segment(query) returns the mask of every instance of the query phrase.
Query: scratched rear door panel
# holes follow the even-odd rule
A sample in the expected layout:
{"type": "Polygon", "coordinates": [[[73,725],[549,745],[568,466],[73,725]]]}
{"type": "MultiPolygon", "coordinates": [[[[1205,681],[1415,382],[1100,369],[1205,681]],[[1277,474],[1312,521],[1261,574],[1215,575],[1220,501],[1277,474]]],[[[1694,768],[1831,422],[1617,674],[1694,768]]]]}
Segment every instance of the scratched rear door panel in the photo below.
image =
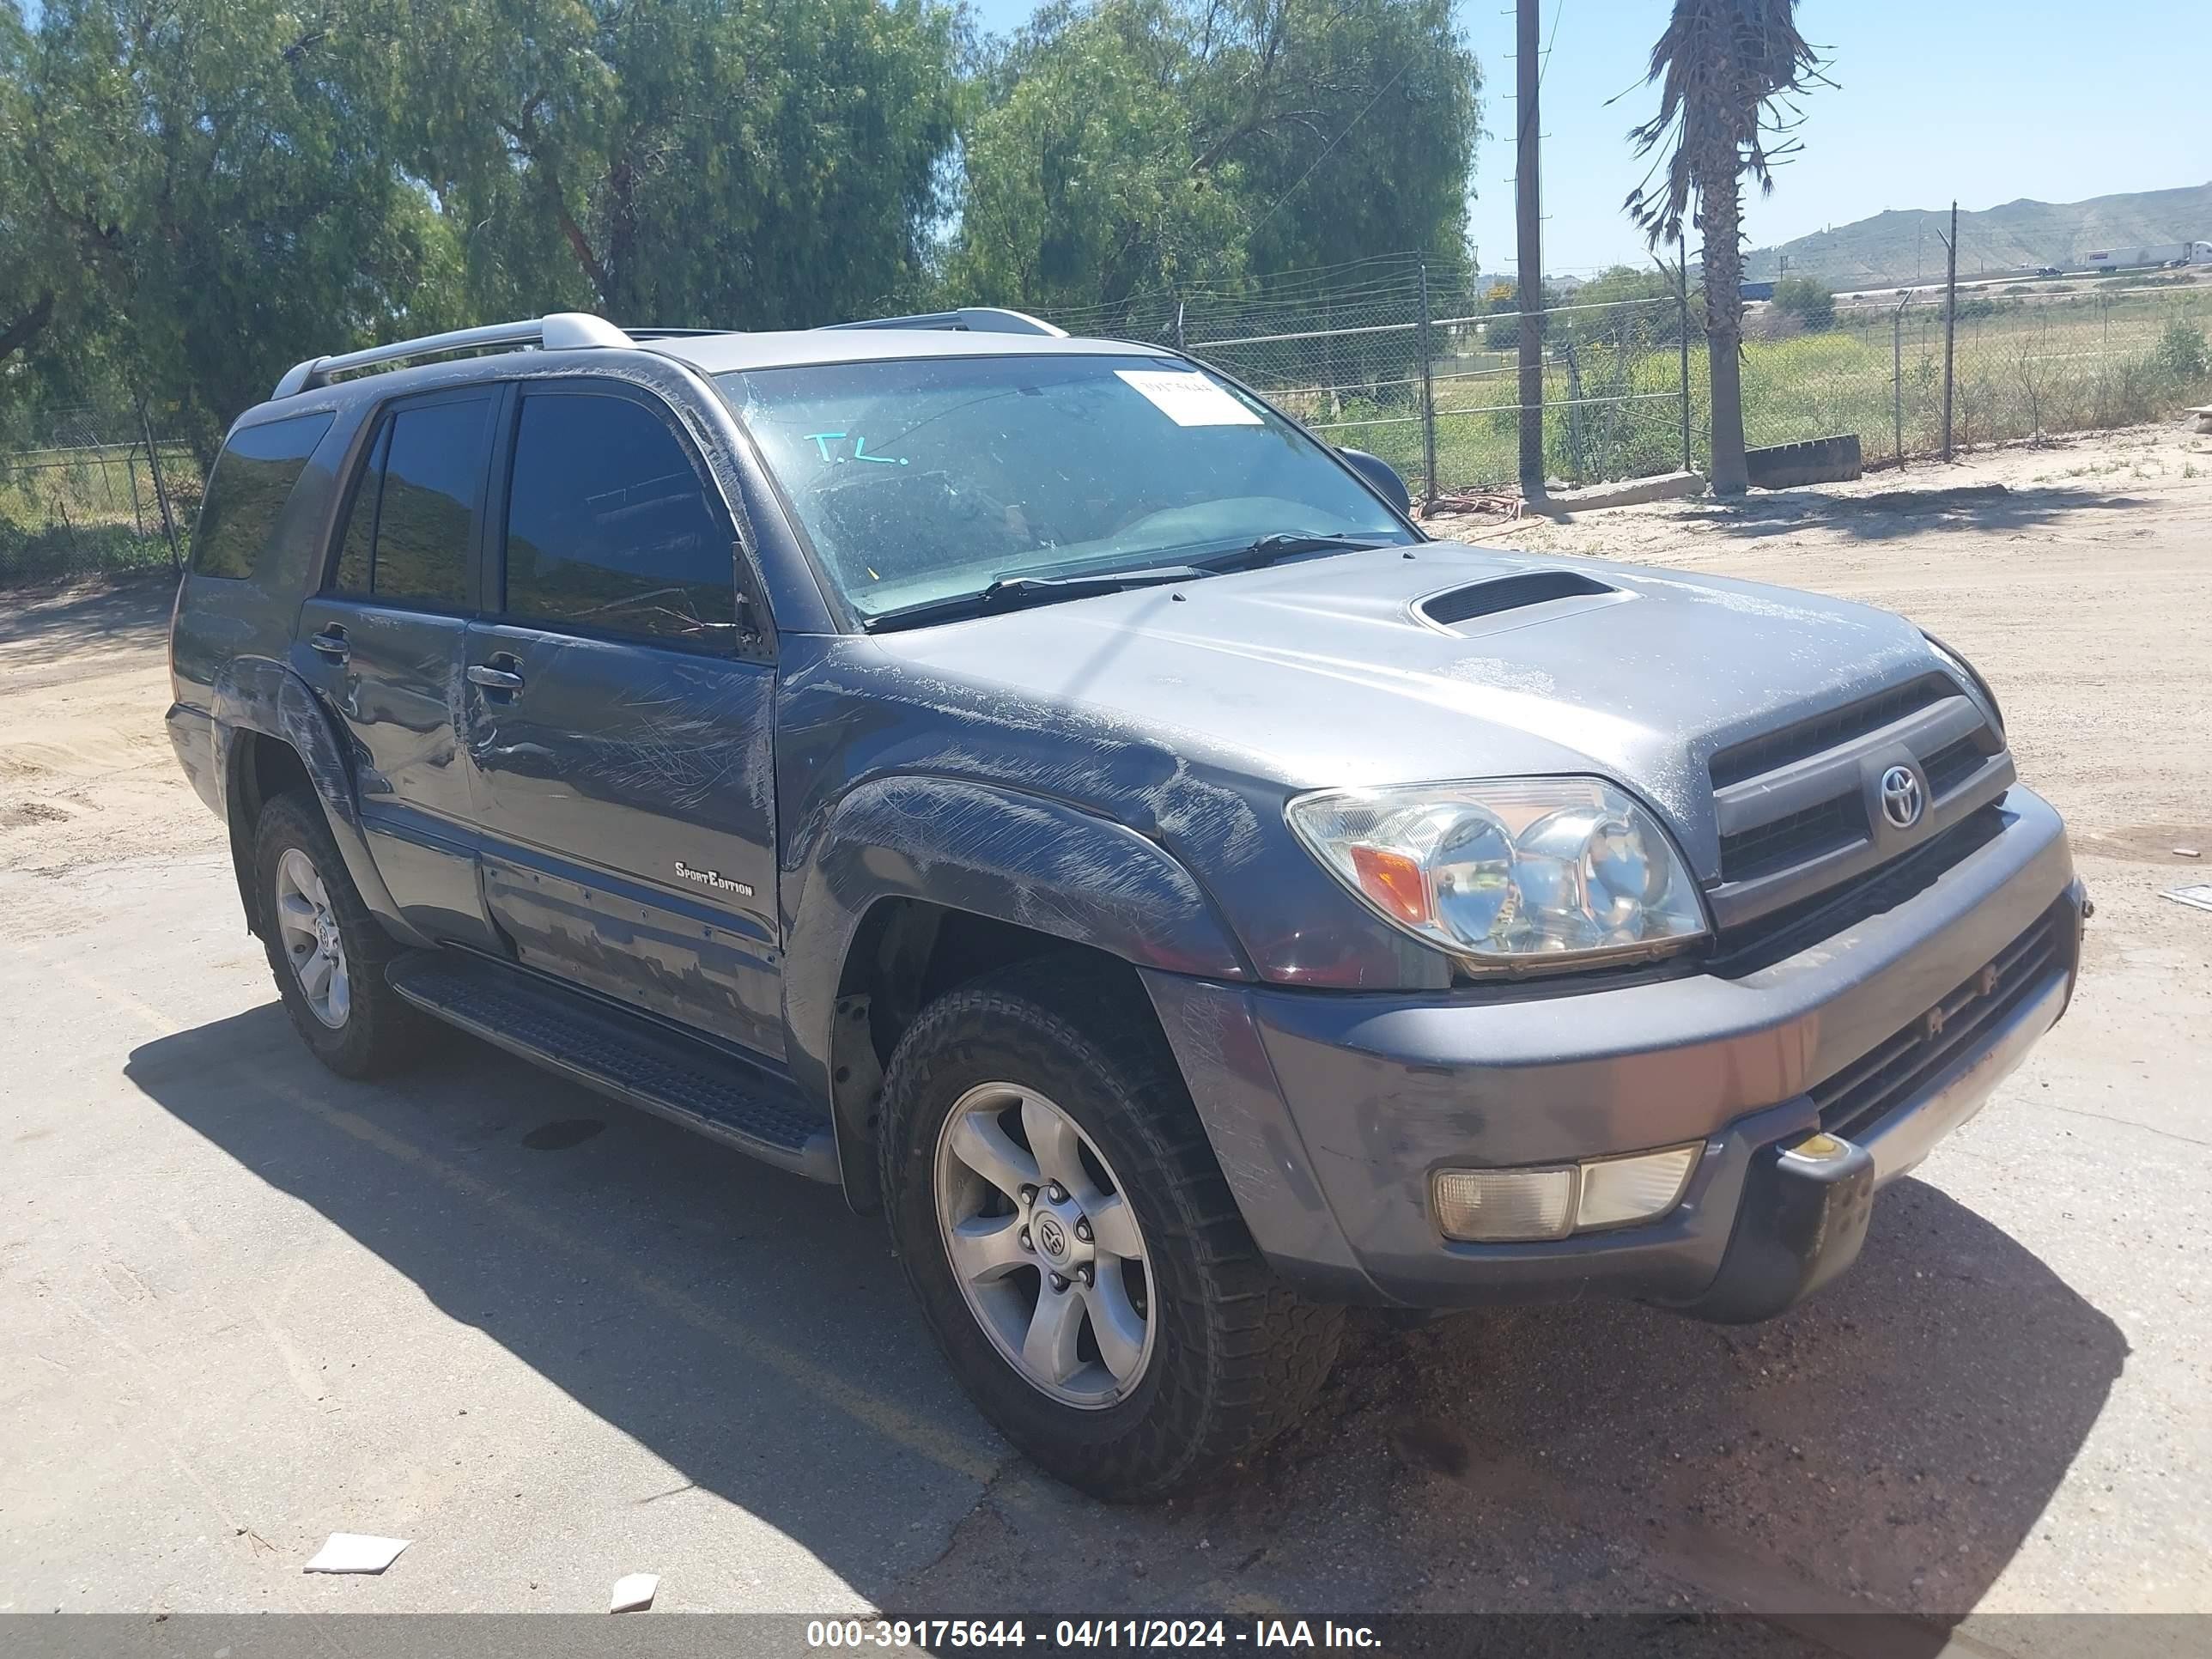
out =
{"type": "Polygon", "coordinates": [[[466,722],[486,908],[523,963],[780,1059],[782,1050],[774,845],[774,666],[737,655],[733,527],[710,477],[659,404],[609,382],[526,389],[496,461],[504,556],[488,574],[489,617],[471,624],[465,643],[466,722]]]}

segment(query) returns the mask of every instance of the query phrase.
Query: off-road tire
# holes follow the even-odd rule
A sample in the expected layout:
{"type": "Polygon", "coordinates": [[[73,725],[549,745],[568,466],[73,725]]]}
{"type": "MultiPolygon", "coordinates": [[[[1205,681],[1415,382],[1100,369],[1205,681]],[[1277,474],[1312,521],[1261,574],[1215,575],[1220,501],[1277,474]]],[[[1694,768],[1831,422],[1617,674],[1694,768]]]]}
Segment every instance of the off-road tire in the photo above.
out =
{"type": "Polygon", "coordinates": [[[1334,1361],[1342,1310],[1302,1300],[1268,1268],[1238,1212],[1178,1069],[1138,985],[1082,958],[1048,957],[991,974],[946,994],[927,1007],[896,1047],[884,1089],[878,1152],[893,1243],[928,1324],[953,1371],[991,1422],[1035,1462],[1074,1487],[1111,1502],[1152,1502],[1206,1484],[1300,1418],[1334,1361]],[[1103,1409],[1086,1410],[1049,1399],[1002,1358],[970,1310],[948,1257],[936,1217],[935,1149],[945,1117],[967,1091],[982,1082],[1013,1082],[1047,1095],[1094,1143],[1115,1173],[1145,1235],[1155,1349],[1129,1397],[1103,1409]]]}
{"type": "Polygon", "coordinates": [[[264,922],[264,943],[287,1013],[301,1040],[325,1066],[347,1079],[368,1079],[395,1071],[420,1055],[435,1030],[432,1021],[389,988],[384,967],[401,949],[368,912],[348,872],[318,801],[288,793],[265,802],[257,825],[253,866],[258,902],[266,915],[273,902],[279,863],[289,849],[303,851],[323,882],[343,946],[350,989],[350,1005],[343,1025],[327,1026],[312,1009],[283,949],[281,933],[272,915],[264,922]]]}

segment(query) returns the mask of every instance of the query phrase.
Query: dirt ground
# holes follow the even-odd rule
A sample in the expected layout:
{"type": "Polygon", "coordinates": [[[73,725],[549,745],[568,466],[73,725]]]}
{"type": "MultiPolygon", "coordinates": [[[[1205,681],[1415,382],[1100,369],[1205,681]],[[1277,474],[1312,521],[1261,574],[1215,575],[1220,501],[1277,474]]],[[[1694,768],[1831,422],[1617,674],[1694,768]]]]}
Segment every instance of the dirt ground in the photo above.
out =
{"type": "Polygon", "coordinates": [[[815,1190],[476,1048],[387,1085],[342,1084],[300,1053],[237,914],[218,827],[182,782],[164,738],[166,595],[152,590],[0,597],[0,1610],[594,1610],[618,1572],[660,1571],[663,1609],[1370,1613],[1386,1610],[1693,1608],[1890,1613],[1943,1629],[1968,1614],[1981,1651],[2063,1651],[2080,1632],[2008,1615],[2053,1611],[2212,1612],[2212,1219],[2197,1163],[2212,1138],[2212,916],[2159,896],[2212,875],[2212,438],[2147,428],[1748,501],[1617,509],[1563,523],[1462,523],[1466,539],[1725,572],[1871,600],[1910,615],[1978,661],[2003,698],[2022,775],[2066,812],[2098,910],[2075,1008],[1987,1111],[1883,1198],[1865,1255],[1849,1279],[1779,1322],[1727,1330],[1615,1304],[1498,1311],[1402,1332],[1365,1323],[1312,1419],[1236,1486],[1158,1510],[1108,1510],[1045,1482],[984,1429],[941,1373],[875,1231],[815,1190]],[[303,1578],[300,1565],[337,1528],[420,1540],[380,1579],[303,1578]],[[595,1127],[548,1153],[524,1138],[549,1121],[595,1127]]]}

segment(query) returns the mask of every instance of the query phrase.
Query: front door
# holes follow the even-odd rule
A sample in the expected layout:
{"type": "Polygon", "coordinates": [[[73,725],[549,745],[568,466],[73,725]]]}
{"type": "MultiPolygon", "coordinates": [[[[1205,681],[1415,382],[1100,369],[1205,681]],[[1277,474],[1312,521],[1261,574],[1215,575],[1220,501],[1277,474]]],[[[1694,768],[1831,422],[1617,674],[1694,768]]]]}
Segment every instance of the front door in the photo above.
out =
{"type": "Polygon", "coordinates": [[[780,1059],[782,1048],[775,860],[772,663],[749,659],[741,641],[733,522],[702,461],[657,399],[613,382],[582,380],[523,387],[495,476],[503,556],[487,563],[486,617],[467,630],[463,691],[486,908],[524,963],[780,1059]]]}
{"type": "Polygon", "coordinates": [[[359,802],[372,855],[401,912],[431,937],[476,945],[492,944],[477,890],[471,780],[459,740],[456,698],[468,612],[474,607],[471,572],[487,479],[497,390],[479,388],[403,401],[380,414],[353,480],[333,569],[303,607],[291,653],[295,667],[343,722],[352,739],[359,802]]]}

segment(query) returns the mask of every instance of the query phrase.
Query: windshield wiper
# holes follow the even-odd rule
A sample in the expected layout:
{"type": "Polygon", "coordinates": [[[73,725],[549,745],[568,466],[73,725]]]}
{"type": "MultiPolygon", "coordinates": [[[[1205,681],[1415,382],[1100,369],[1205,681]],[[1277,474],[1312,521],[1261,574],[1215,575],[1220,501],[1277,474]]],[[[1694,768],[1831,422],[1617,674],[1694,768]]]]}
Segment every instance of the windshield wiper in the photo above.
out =
{"type": "Polygon", "coordinates": [[[1211,569],[1189,563],[1057,577],[1017,576],[996,580],[977,592],[890,610],[866,618],[862,625],[867,632],[893,631],[973,617],[1039,604],[1120,592],[1127,589],[1199,579],[1211,573],[1211,569]]]}
{"type": "Polygon", "coordinates": [[[1341,550],[1369,550],[1384,544],[1335,535],[1279,532],[1262,537],[1243,547],[1192,562],[1210,571],[1231,571],[1258,568],[1280,559],[1311,552],[1341,550]]]}

